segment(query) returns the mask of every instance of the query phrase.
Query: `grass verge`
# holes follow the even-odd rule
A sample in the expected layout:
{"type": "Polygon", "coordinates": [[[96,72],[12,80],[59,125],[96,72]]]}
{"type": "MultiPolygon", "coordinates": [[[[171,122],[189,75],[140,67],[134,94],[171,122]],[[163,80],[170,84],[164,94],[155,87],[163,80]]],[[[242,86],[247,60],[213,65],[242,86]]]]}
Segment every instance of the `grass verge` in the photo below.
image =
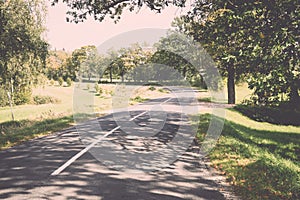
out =
{"type": "Polygon", "coordinates": [[[208,103],[212,102],[212,98],[210,97],[201,97],[203,98],[198,98],[198,101],[201,102],[208,102],[208,103]]]}
{"type": "Polygon", "coordinates": [[[133,102],[141,103],[146,101],[150,99],[148,98],[142,98],[141,96],[137,96],[133,98],[130,98],[130,102],[131,100],[133,105],[133,102]]]}
{"type": "Polygon", "coordinates": [[[57,118],[40,120],[28,120],[12,121],[0,123],[0,150],[2,150],[21,143],[34,138],[43,136],[62,129],[71,126],[73,122],[73,116],[66,116],[57,118]]]}
{"type": "MultiPolygon", "coordinates": [[[[236,117],[240,113],[232,113],[229,112],[229,120],[225,120],[225,122],[222,134],[218,141],[217,145],[209,155],[212,165],[222,173],[226,175],[228,181],[234,186],[236,193],[244,199],[300,199],[300,130],[296,127],[272,125],[270,124],[263,129],[260,123],[244,117],[236,117]],[[286,127],[295,132],[277,131],[273,131],[277,129],[281,130],[286,127]],[[244,124],[251,124],[251,127],[244,124]]],[[[209,124],[211,116],[210,114],[200,115],[200,120],[198,138],[203,138],[209,124]]]]}

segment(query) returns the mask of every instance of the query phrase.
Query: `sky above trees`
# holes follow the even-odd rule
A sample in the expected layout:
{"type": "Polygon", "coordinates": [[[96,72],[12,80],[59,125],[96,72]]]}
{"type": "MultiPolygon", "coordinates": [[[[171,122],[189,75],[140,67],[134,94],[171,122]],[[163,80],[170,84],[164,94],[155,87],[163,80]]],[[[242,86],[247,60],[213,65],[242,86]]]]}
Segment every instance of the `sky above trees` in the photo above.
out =
{"type": "Polygon", "coordinates": [[[67,9],[65,5],[61,3],[55,6],[51,6],[49,2],[47,2],[48,6],[47,29],[46,39],[50,44],[52,49],[62,50],[63,48],[68,51],[72,51],[86,45],[96,45],[96,47],[112,37],[125,32],[143,28],[162,28],[164,29],[171,28],[171,23],[175,17],[185,13],[185,11],[189,9],[188,5],[184,10],[174,6],[169,6],[161,13],[157,14],[146,9],[147,8],[142,8],[139,13],[131,12],[126,12],[122,15],[122,19],[116,24],[111,19],[106,19],[101,23],[90,18],[86,21],[78,24],[66,22],[66,14],[67,9]]]}

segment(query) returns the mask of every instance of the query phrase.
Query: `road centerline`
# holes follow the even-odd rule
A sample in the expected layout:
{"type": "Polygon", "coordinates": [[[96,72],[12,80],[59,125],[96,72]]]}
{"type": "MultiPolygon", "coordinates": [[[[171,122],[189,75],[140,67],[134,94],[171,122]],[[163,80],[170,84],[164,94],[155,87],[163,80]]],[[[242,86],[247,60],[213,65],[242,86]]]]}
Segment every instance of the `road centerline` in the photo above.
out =
{"type": "MultiPolygon", "coordinates": [[[[50,176],[56,176],[58,175],[74,162],[88,151],[98,143],[100,142],[115,131],[121,128],[122,127],[118,126],[116,127],[104,135],[100,137],[100,138],[93,142],[76,154],[66,162],[50,174],[52,175],[50,176]]],[[[132,121],[137,118],[147,113],[149,111],[147,110],[131,118],[129,121],[132,121]]],[[[163,104],[169,101],[172,98],[168,98],[168,99],[160,103],[159,105],[163,104]]]]}

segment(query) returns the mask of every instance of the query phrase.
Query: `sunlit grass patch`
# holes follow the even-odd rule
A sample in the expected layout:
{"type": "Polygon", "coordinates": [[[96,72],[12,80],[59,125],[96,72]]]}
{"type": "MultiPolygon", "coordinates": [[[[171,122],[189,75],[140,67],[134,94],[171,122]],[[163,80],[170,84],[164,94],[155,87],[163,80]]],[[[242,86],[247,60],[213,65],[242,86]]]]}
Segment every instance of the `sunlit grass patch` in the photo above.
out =
{"type": "Polygon", "coordinates": [[[36,120],[29,120],[11,121],[5,122],[0,124],[0,150],[5,149],[31,139],[52,133],[53,132],[62,130],[62,129],[73,125],[73,118],[70,116],[63,117],[50,119],[36,120]]]}
{"type": "MultiPolygon", "coordinates": [[[[248,118],[240,118],[238,113],[228,111],[229,117],[225,122],[222,134],[216,146],[209,155],[213,166],[226,175],[227,179],[234,187],[237,194],[241,195],[243,199],[300,199],[300,194],[300,129],[296,127],[281,126],[269,124],[266,126],[260,126],[267,123],[254,122],[248,118]],[[294,131],[279,131],[286,128],[294,131]],[[275,130],[279,127],[281,127],[278,132],[275,130]]],[[[206,131],[208,127],[211,115],[201,115],[200,120],[198,138],[203,139],[206,131]]]]}

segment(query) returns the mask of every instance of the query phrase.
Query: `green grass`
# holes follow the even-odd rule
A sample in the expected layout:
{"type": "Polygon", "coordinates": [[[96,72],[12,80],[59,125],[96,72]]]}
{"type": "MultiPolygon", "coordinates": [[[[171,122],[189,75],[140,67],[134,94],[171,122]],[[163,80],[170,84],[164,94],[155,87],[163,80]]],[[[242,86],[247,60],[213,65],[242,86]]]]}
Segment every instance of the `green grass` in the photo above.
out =
{"type": "Polygon", "coordinates": [[[157,89],[153,86],[151,86],[147,89],[151,91],[153,91],[157,89]]]}
{"type": "Polygon", "coordinates": [[[150,99],[148,98],[142,98],[141,96],[137,96],[133,98],[130,98],[131,101],[141,103],[146,101],[150,99]]]}
{"type": "Polygon", "coordinates": [[[53,119],[37,120],[31,121],[33,120],[7,121],[9,122],[0,123],[0,150],[2,150],[21,143],[28,140],[45,135],[47,135],[53,132],[61,130],[72,125],[73,123],[73,116],[64,116],[66,117],[55,118],[53,119]]]}
{"type": "MultiPolygon", "coordinates": [[[[33,95],[41,97],[50,97],[58,101],[54,103],[42,102],[48,104],[37,105],[33,104],[14,106],[13,110],[15,117],[15,122],[11,121],[10,107],[4,107],[0,108],[0,150],[16,145],[33,138],[49,134],[69,126],[73,123],[73,97],[74,87],[67,87],[47,86],[44,88],[37,88],[33,90],[33,95]]],[[[88,107],[93,106],[96,114],[91,116],[87,113],[83,113],[76,115],[76,122],[80,122],[101,115],[107,110],[111,109],[112,105],[112,96],[115,86],[110,84],[102,85],[104,91],[101,97],[95,96],[93,104],[84,106],[88,107]]],[[[149,91],[149,98],[145,97],[147,96],[148,87],[144,87],[141,91],[137,91],[137,93],[132,100],[132,104],[139,103],[158,96],[159,92],[149,91]]],[[[91,91],[84,91],[88,87],[88,83],[83,83],[81,86],[83,93],[88,95],[91,91]]]]}
{"type": "Polygon", "coordinates": [[[212,98],[210,97],[201,97],[203,98],[199,98],[198,101],[201,102],[209,102],[207,103],[212,102],[212,98]]]}
{"type": "MultiPolygon", "coordinates": [[[[72,109],[73,87],[65,87],[47,86],[44,88],[35,88],[33,92],[33,96],[50,96],[56,99],[59,103],[54,103],[38,105],[31,104],[25,105],[14,106],[13,109],[16,121],[27,120],[45,119],[45,116],[52,115],[49,117],[53,118],[54,116],[58,117],[65,116],[72,114],[72,109]]],[[[6,122],[11,120],[11,113],[9,107],[0,107],[0,123],[6,122]]]]}
{"type": "MultiPolygon", "coordinates": [[[[250,99],[252,92],[248,87],[247,83],[240,83],[242,84],[237,84],[235,88],[236,100],[236,104],[239,104],[246,100],[250,99]]],[[[198,96],[198,101],[203,102],[218,102],[217,99],[215,99],[213,98],[210,90],[202,90],[204,89],[200,90],[197,96],[198,96]]],[[[224,84],[224,88],[223,88],[225,100],[226,98],[227,100],[227,87],[225,82],[224,84]]],[[[226,101],[224,103],[228,101],[226,100],[226,101]]]]}
{"type": "MultiPolygon", "coordinates": [[[[213,166],[225,174],[229,182],[234,186],[236,193],[244,199],[300,199],[300,127],[290,126],[283,126],[259,122],[252,120],[232,110],[226,110],[226,118],[222,134],[216,146],[212,151],[209,156],[213,166]]],[[[198,137],[203,138],[203,134],[207,129],[211,117],[209,114],[201,115],[198,137]]]]}
{"type": "Polygon", "coordinates": [[[158,91],[162,93],[169,93],[169,91],[165,89],[161,88],[159,88],[158,91]]]}

